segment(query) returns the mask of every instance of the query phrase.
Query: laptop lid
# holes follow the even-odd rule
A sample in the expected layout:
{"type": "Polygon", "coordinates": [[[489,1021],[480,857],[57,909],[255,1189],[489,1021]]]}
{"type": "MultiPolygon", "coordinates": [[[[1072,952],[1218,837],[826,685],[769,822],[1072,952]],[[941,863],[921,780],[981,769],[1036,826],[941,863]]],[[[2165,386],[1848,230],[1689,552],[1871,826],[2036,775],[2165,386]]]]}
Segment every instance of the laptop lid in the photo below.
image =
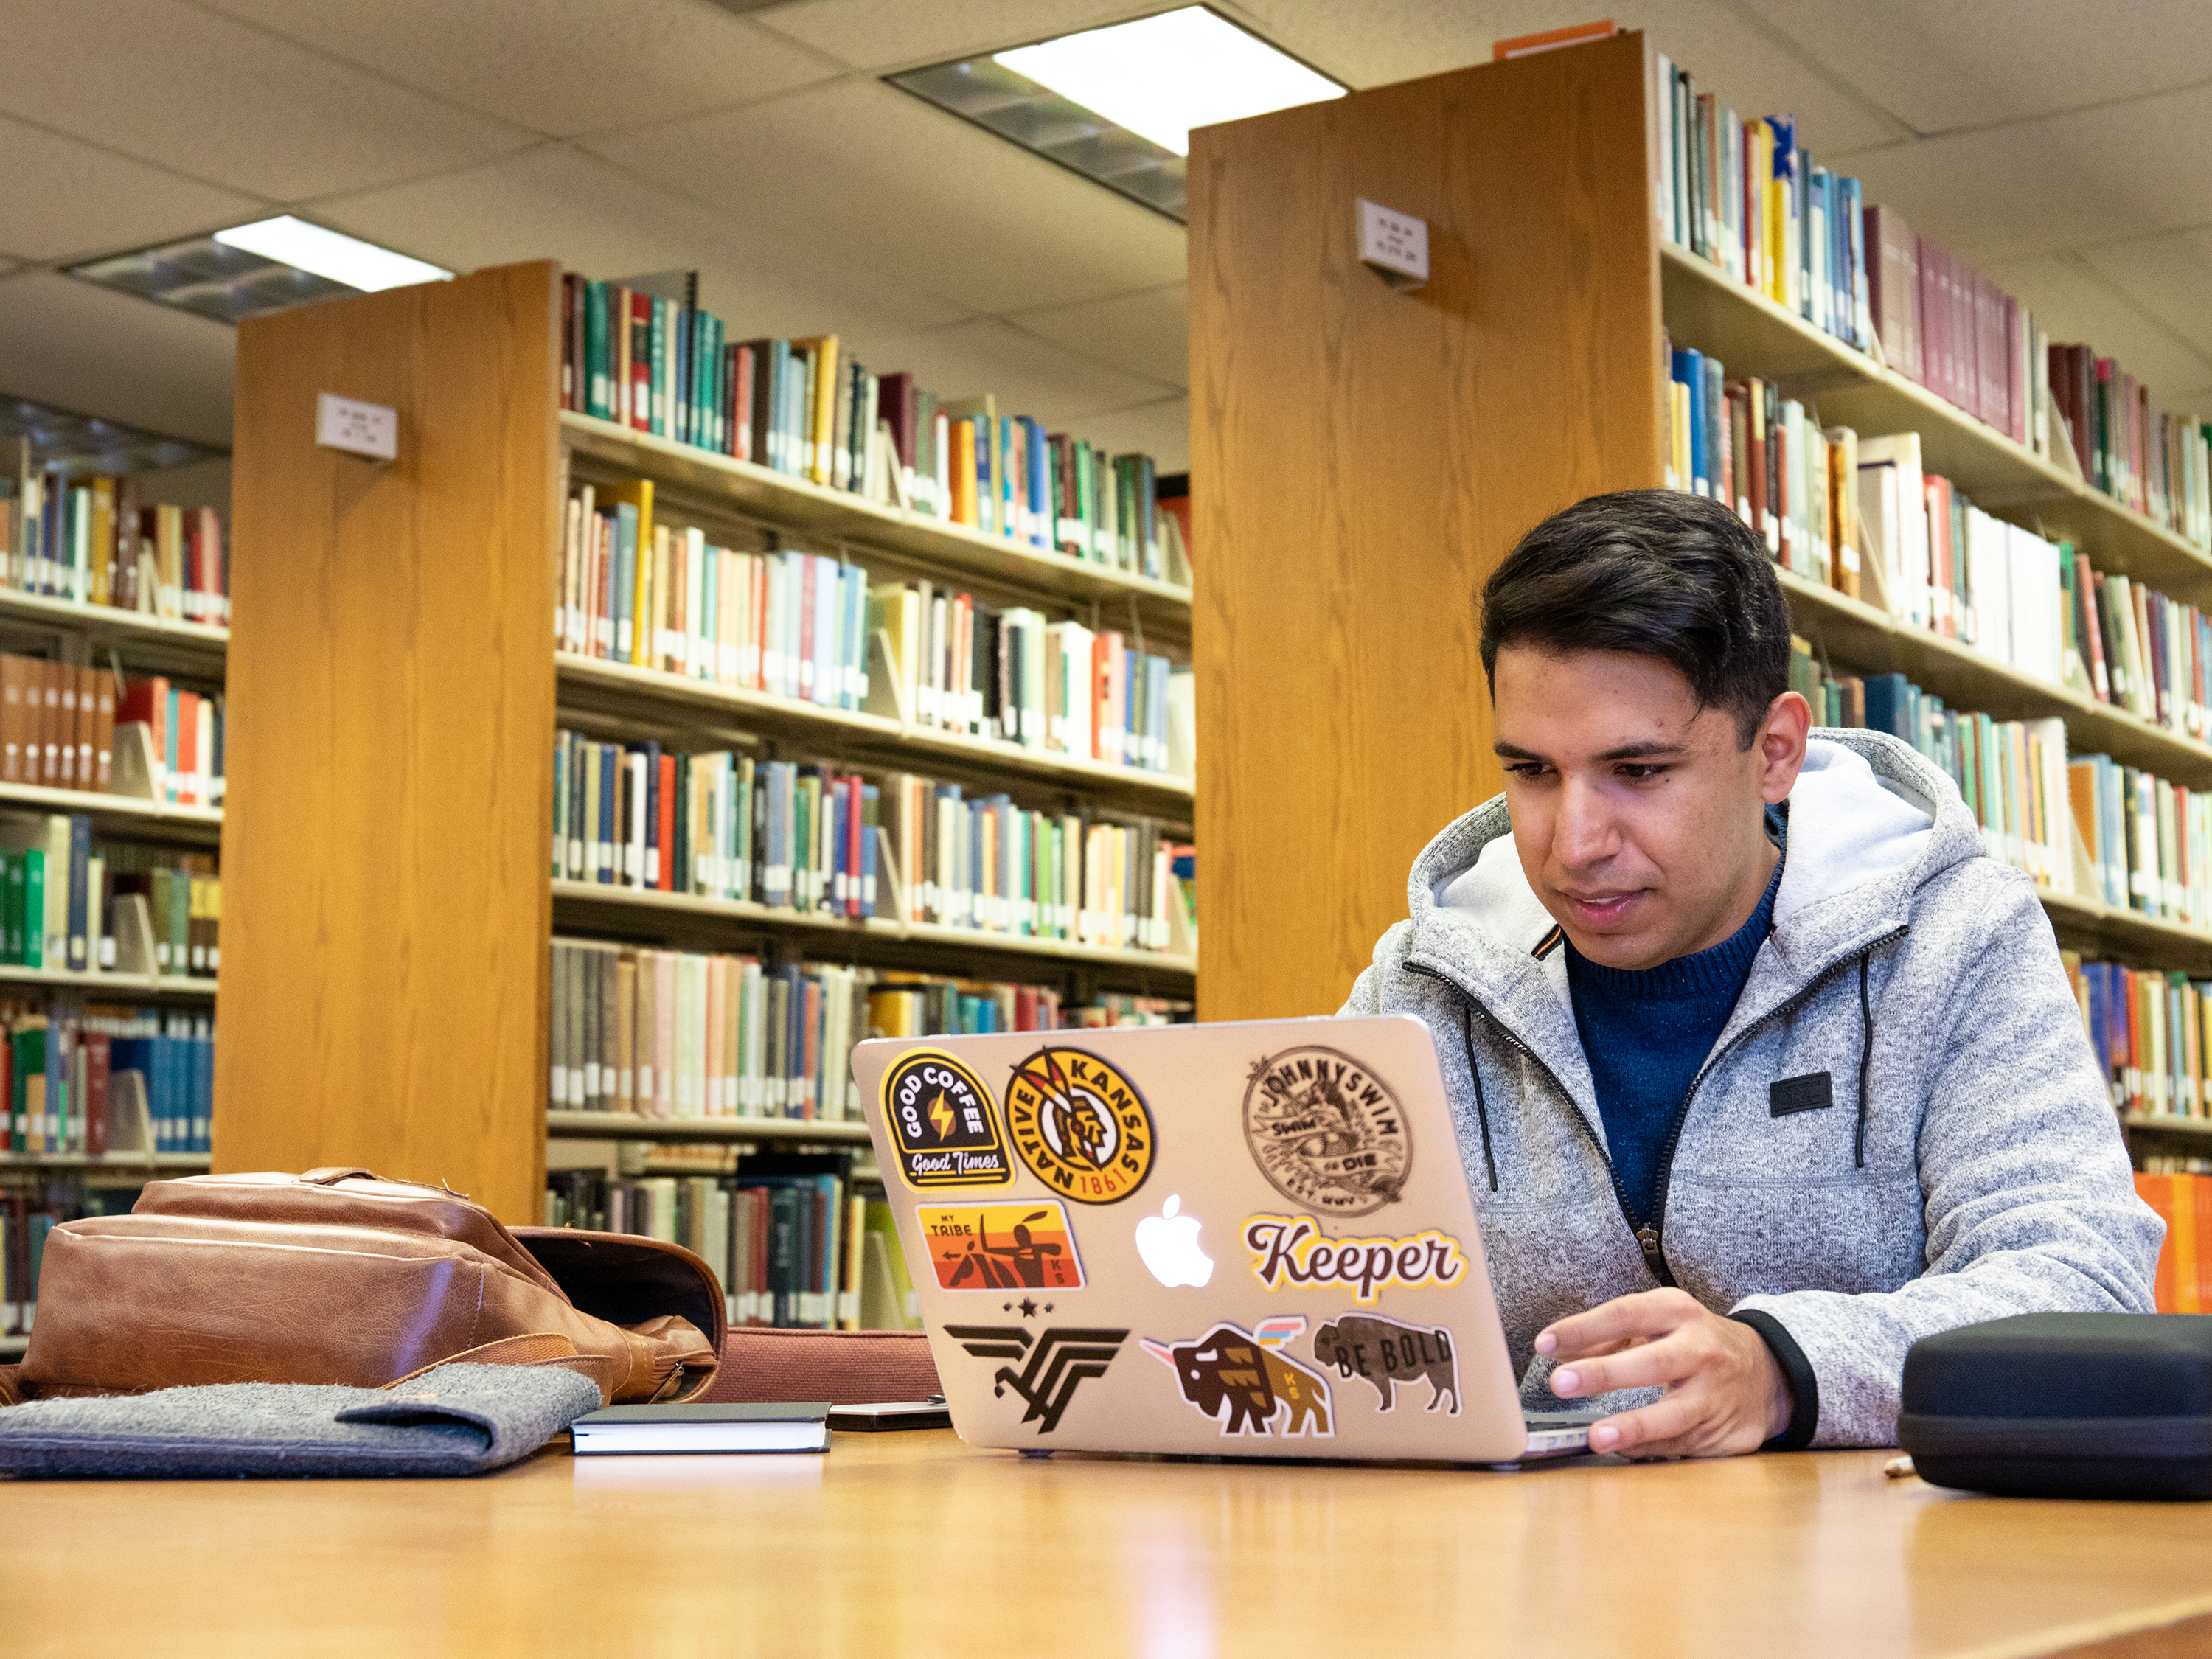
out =
{"type": "Polygon", "coordinates": [[[970,1443],[1019,1449],[1507,1462],[1529,1445],[1432,1042],[1418,1018],[1397,1016],[870,1040],[855,1049],[854,1074],[954,1425],[970,1443]]]}

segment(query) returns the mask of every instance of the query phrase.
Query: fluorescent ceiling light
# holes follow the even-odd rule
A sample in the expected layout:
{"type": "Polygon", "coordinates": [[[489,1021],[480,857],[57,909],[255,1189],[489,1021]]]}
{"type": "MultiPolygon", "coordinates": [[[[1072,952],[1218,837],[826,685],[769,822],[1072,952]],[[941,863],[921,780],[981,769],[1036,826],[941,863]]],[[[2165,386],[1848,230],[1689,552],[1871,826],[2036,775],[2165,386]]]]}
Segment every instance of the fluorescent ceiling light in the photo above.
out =
{"type": "Polygon", "coordinates": [[[1345,88],[1202,6],[1194,6],[994,54],[994,62],[1180,156],[1188,156],[1190,129],[1344,95],[1345,88]]]}
{"type": "Polygon", "coordinates": [[[918,68],[886,77],[890,83],[1178,221],[1185,217],[1188,139],[1191,128],[1342,95],[1346,89],[1201,5],[996,53],[918,68]]]}
{"type": "Polygon", "coordinates": [[[450,278],[453,272],[287,215],[213,233],[213,240],[365,292],[450,278]]]}

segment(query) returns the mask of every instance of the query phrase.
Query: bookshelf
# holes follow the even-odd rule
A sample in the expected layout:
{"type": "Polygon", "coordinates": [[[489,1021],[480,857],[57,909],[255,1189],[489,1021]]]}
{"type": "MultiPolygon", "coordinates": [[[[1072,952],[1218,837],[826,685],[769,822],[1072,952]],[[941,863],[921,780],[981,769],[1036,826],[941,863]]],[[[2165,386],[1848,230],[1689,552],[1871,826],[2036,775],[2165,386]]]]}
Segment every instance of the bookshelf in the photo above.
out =
{"type": "Polygon", "coordinates": [[[893,967],[975,975],[982,964],[1153,995],[1189,995],[1196,968],[1190,957],[883,918],[865,920],[548,877],[552,748],[560,726],[707,749],[731,733],[858,763],[996,782],[1187,825],[1195,800],[1191,780],[923,727],[890,709],[841,710],[556,650],[551,631],[566,452],[575,477],[651,478],[658,503],[747,524],[867,567],[924,573],[1180,647],[1191,635],[1188,589],[1000,539],[558,408],[560,272],[542,261],[252,320],[240,328],[231,670],[234,701],[224,843],[239,874],[224,945],[228,1019],[218,1059],[216,1167],[300,1168],[343,1161],[465,1189],[510,1222],[538,1218],[546,1137],[851,1146],[866,1139],[859,1122],[547,1111],[550,944],[560,938],[893,967]],[[397,409],[402,453],[383,466],[313,446],[313,394],[325,390],[397,409]]]}
{"type": "MultiPolygon", "coordinates": [[[[1863,435],[1917,429],[1926,465],[1993,515],[2073,543],[2098,569],[2138,578],[2183,602],[2212,602],[2212,559],[2191,544],[1659,236],[1650,210],[1657,177],[1650,47],[1634,34],[1207,129],[1194,135],[1191,233],[1196,659],[1200,678],[1199,832],[1209,853],[1200,879],[1208,934],[1202,1018],[1322,1013],[1338,1006],[1382,931],[1405,915],[1404,872],[1428,836],[1503,785],[1488,750],[1487,698],[1474,648],[1473,595],[1522,529],[1581,495],[1663,483],[1662,335],[1722,359],[1729,377],[1759,376],[1863,435]],[[1395,294],[1353,260],[1356,195],[1429,219],[1432,276],[1417,292],[1395,294]],[[1284,699],[1279,712],[1310,744],[1267,748],[1260,680],[1268,659],[1310,665],[1312,696],[1284,699]],[[1272,896],[1294,888],[1326,896],[1288,906],[1272,896]],[[1288,801],[1328,800],[1302,823],[1288,801]],[[1433,616],[1409,616],[1408,585],[1433,616]]],[[[2212,746],[2028,674],[1784,570],[1795,628],[1844,672],[1900,672],[1956,708],[2065,721],[2070,753],[2097,751],[2191,787],[2212,787],[2212,746]]],[[[2062,944],[2166,969],[2212,974],[2212,933],[2050,891],[2043,900],[2062,944]]]]}

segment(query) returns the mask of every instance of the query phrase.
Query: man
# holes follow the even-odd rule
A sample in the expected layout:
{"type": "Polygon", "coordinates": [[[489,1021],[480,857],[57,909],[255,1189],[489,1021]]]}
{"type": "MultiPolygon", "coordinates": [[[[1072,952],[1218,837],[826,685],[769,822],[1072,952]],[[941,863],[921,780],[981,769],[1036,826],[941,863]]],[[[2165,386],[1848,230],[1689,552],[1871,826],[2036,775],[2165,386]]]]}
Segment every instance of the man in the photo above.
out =
{"type": "Polygon", "coordinates": [[[1528,1405],[1595,1407],[1593,1449],[1644,1457],[1893,1443],[1905,1352],[1920,1335],[2027,1310],[2149,1310],[2161,1223],[2141,1200],[2048,923],[2027,877],[1982,858],[1979,832],[1951,780],[1905,743],[1864,730],[1809,732],[1808,704],[1787,687],[1790,620],[1764,549],[1720,503],[1668,491],[1636,491],[1585,500],[1532,530],[1485,587],[1480,639],[1506,790],[1441,832],[1413,865],[1408,918],[1386,933],[1343,1012],[1413,1012],[1429,1024],[1443,1063],[1499,1306],[1528,1405]]]}

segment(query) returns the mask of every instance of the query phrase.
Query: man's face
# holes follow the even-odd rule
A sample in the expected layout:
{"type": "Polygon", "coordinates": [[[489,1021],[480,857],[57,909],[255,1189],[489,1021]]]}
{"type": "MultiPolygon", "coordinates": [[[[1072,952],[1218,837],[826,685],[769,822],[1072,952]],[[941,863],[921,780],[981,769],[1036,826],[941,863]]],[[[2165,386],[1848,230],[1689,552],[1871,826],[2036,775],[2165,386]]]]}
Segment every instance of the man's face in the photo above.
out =
{"type": "Polygon", "coordinates": [[[1722,942],[1747,919],[1772,872],[1773,852],[1763,832],[1763,805],[1787,798],[1802,763],[1810,711],[1802,696],[1785,691],[1766,712],[1749,748],[1740,747],[1734,716],[1717,706],[1699,709],[1686,679],[1659,659],[1610,652],[1554,656],[1521,647],[1499,651],[1495,667],[1496,750],[1506,768],[1506,795],[1518,857],[1534,891],[1584,957],[1610,967],[1641,970],[1722,942]]]}

